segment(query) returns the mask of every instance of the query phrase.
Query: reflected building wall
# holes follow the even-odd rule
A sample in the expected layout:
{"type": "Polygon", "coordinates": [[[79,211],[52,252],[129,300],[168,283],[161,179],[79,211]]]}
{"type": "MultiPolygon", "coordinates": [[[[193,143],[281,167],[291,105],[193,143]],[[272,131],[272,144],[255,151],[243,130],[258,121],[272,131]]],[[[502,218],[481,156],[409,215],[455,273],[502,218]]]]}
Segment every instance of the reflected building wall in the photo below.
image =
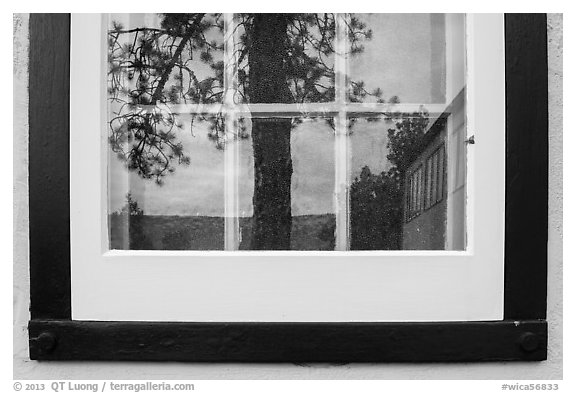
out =
{"type": "Polygon", "coordinates": [[[447,156],[449,157],[447,169],[447,195],[446,250],[465,250],[467,243],[466,211],[467,197],[467,191],[466,187],[467,181],[466,175],[467,171],[467,150],[468,146],[465,142],[467,138],[467,133],[465,107],[464,103],[465,99],[465,90],[462,90],[453,102],[451,115],[447,121],[447,132],[446,136],[447,156]]]}
{"type": "MultiPolygon", "coordinates": [[[[431,18],[433,26],[442,26],[442,29],[434,29],[431,38],[432,53],[445,53],[445,71],[438,74],[446,76],[431,84],[431,95],[439,99],[445,91],[446,112],[429,128],[418,156],[408,165],[403,178],[404,197],[403,202],[402,249],[412,250],[417,249],[425,249],[466,250],[467,235],[466,220],[467,147],[466,104],[466,76],[465,17],[461,14],[431,14],[431,18]],[[442,200],[433,206],[423,206],[422,211],[412,218],[408,214],[410,195],[409,177],[420,166],[426,169],[426,161],[439,146],[443,146],[445,153],[445,163],[442,170],[443,174],[442,200]],[[444,50],[440,51],[438,47],[439,42],[445,42],[444,50]],[[440,39],[441,35],[445,35],[445,39],[440,39]]],[[[426,191],[426,175],[422,185],[426,191]]]]}
{"type": "Polygon", "coordinates": [[[467,68],[466,61],[467,57],[466,42],[466,18],[464,14],[446,14],[446,56],[447,76],[446,83],[447,101],[451,115],[447,121],[447,138],[446,143],[448,160],[447,173],[447,195],[446,250],[465,250],[467,245],[466,208],[468,203],[466,186],[468,161],[466,140],[468,135],[467,118],[466,114],[468,103],[466,98],[467,84],[466,78],[467,68]]]}
{"type": "Polygon", "coordinates": [[[402,249],[411,250],[466,250],[466,242],[466,132],[464,102],[464,89],[449,106],[449,112],[444,113],[427,132],[423,140],[423,144],[417,156],[408,166],[403,178],[403,187],[404,191],[403,204],[404,216],[402,234],[402,249]],[[427,164],[433,153],[441,148],[445,157],[442,161],[441,169],[442,173],[442,196],[440,202],[433,205],[426,203],[427,195],[430,179],[427,175],[427,164]],[[410,178],[418,168],[423,168],[424,177],[421,186],[416,188],[416,192],[424,201],[418,212],[411,217],[409,213],[410,209],[410,200],[414,198],[410,178]]]}

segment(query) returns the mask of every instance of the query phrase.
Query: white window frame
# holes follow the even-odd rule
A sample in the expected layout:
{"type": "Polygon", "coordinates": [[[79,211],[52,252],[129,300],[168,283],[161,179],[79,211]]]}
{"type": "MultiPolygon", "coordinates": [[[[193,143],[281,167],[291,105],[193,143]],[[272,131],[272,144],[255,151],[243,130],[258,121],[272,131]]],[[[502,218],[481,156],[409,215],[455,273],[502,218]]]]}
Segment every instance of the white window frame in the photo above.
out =
{"type": "MultiPolygon", "coordinates": [[[[254,251],[232,252],[237,246],[237,211],[235,192],[238,186],[236,169],[237,151],[225,152],[226,181],[227,251],[108,251],[107,201],[106,60],[105,22],[102,16],[73,14],[71,35],[71,199],[72,317],[77,320],[224,321],[450,321],[503,319],[504,217],[504,36],[502,15],[470,15],[467,24],[468,41],[467,120],[468,132],[476,134],[479,143],[467,153],[467,222],[469,235],[467,251],[346,251],[348,235],[348,200],[345,186],[349,184],[347,159],[336,160],[337,252],[288,251],[254,251]],[[475,160],[482,162],[483,171],[476,171],[475,160]]],[[[252,116],[301,116],[302,112],[336,117],[335,157],[348,157],[346,114],[371,116],[392,110],[389,104],[351,104],[346,102],[346,91],[341,72],[337,72],[335,104],[296,105],[255,104],[239,107],[226,97],[227,127],[232,127],[234,117],[247,112],[252,116]]],[[[446,112],[446,106],[426,105],[431,114],[446,112]]],[[[408,104],[394,105],[394,110],[415,111],[418,107],[408,104]]],[[[336,56],[336,71],[345,70],[345,57],[336,56]]],[[[234,70],[226,72],[225,84],[235,85],[234,70]]],[[[203,107],[205,113],[222,112],[222,107],[203,107]]],[[[336,51],[342,53],[346,46],[344,39],[339,39],[336,51]]],[[[342,19],[338,18],[338,37],[344,37],[342,19]]],[[[225,55],[230,55],[230,41],[226,39],[225,55]]],[[[191,108],[174,109],[190,112],[191,108]]]]}

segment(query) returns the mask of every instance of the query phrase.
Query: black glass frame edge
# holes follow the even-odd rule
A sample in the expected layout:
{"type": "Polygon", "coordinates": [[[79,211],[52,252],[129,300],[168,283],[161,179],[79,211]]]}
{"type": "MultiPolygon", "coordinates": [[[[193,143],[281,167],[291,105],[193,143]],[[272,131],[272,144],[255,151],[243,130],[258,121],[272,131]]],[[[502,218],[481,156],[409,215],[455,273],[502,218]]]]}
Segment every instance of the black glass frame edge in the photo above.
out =
{"type": "Polygon", "coordinates": [[[140,360],[309,362],[320,361],[359,362],[363,361],[412,362],[484,361],[499,360],[545,360],[547,348],[546,298],[548,193],[547,40],[545,14],[507,14],[505,18],[506,46],[506,197],[504,321],[437,323],[200,323],[100,322],[71,320],[69,198],[69,118],[70,14],[32,14],[30,18],[29,106],[30,264],[31,295],[29,333],[30,358],[38,360],[140,360]]]}

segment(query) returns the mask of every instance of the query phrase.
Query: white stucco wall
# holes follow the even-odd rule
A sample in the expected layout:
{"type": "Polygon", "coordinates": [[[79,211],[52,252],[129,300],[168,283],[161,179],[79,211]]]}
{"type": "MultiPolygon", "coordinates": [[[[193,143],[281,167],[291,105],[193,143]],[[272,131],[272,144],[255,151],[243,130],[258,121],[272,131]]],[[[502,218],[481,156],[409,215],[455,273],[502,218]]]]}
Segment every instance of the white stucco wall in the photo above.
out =
{"type": "Polygon", "coordinates": [[[449,364],[354,364],[342,365],[320,364],[299,365],[285,364],[208,364],[123,362],[120,368],[117,363],[105,362],[38,362],[28,360],[27,330],[29,297],[28,248],[28,116],[27,70],[28,32],[28,15],[16,14],[13,19],[14,45],[14,222],[13,332],[14,336],[13,374],[15,379],[260,379],[513,379],[562,379],[562,143],[562,15],[551,13],[548,18],[550,139],[549,214],[548,306],[549,336],[549,358],[546,362],[528,363],[471,363],[449,364]]]}

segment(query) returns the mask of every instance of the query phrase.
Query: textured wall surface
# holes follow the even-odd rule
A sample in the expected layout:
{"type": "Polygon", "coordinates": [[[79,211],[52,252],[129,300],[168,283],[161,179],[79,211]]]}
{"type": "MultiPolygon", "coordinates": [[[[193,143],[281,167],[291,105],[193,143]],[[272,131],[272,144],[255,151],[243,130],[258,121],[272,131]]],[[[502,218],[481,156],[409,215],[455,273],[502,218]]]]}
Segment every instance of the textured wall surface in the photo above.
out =
{"type": "Polygon", "coordinates": [[[502,363],[420,364],[415,365],[397,364],[355,364],[341,365],[319,364],[300,365],[284,364],[196,364],[174,363],[123,363],[121,368],[116,363],[100,362],[61,362],[57,363],[30,361],[28,357],[27,334],[29,291],[28,258],[28,191],[27,180],[28,152],[28,93],[27,55],[28,47],[28,15],[18,14],[13,17],[14,43],[14,237],[13,325],[14,343],[13,373],[15,379],[562,379],[562,149],[562,15],[549,14],[548,21],[550,134],[549,245],[549,260],[548,319],[550,324],[549,339],[549,360],[537,363],[502,363]]]}

